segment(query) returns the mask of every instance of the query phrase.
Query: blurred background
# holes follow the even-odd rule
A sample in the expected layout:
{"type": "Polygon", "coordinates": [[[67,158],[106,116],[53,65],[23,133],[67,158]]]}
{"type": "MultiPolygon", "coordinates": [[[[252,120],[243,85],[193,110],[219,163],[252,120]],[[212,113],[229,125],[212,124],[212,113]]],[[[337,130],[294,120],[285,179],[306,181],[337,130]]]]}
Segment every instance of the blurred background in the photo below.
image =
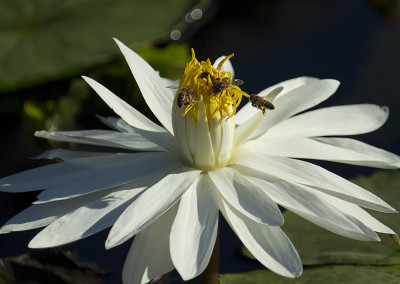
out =
{"type": "MultiPolygon", "coordinates": [[[[81,74],[92,77],[146,115],[156,121],[144,102],[127,65],[111,37],[116,37],[136,51],[164,77],[179,79],[193,47],[199,60],[213,59],[235,52],[232,60],[237,78],[244,80],[245,84],[242,89],[248,93],[257,93],[275,83],[300,76],[337,79],[342,83],[336,94],[320,106],[365,103],[390,106],[389,121],[379,131],[356,138],[373,145],[400,154],[400,0],[331,0],[327,1],[253,0],[244,1],[212,0],[195,1],[185,0],[125,0],[115,1],[107,0],[65,1],[39,0],[34,1],[12,0],[0,0],[0,125],[3,133],[0,140],[0,177],[49,163],[48,161],[30,159],[50,148],[93,149],[87,146],[52,143],[33,136],[36,130],[61,130],[106,129],[94,115],[115,115],[101,99],[80,79],[81,74]]],[[[87,262],[95,262],[106,273],[93,283],[120,283],[122,267],[130,242],[108,251],[103,250],[108,230],[63,248],[87,262]]],[[[221,273],[262,269],[262,265],[242,257],[238,250],[240,242],[222,222],[221,273]]],[[[0,225],[10,218],[28,206],[35,198],[38,192],[22,194],[0,193],[0,225]]],[[[0,257],[15,256],[28,252],[27,244],[39,230],[0,235],[0,257]]],[[[345,178],[371,174],[373,169],[329,163],[318,163],[345,178]]],[[[175,283],[181,283],[176,273],[169,277],[175,283]]]]}

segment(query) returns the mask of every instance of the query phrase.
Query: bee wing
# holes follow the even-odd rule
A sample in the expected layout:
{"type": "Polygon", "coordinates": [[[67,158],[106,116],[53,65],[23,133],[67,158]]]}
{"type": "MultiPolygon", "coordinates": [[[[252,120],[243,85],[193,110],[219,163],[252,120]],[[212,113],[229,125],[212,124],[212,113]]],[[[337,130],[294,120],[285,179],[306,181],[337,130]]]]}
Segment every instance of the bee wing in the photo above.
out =
{"type": "Polygon", "coordinates": [[[264,97],[264,99],[268,100],[269,101],[273,101],[276,97],[284,88],[284,87],[280,86],[282,87],[278,87],[272,90],[269,94],[264,97]]]}
{"type": "Polygon", "coordinates": [[[233,79],[231,83],[231,84],[236,86],[240,86],[245,82],[243,80],[239,79],[233,79]]]}

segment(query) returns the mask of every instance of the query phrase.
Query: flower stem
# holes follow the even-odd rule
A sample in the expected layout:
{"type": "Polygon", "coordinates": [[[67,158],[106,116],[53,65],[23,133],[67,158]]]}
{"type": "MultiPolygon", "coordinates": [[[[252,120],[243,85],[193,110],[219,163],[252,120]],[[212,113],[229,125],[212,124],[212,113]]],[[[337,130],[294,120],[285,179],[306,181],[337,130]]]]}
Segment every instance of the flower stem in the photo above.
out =
{"type": "Polygon", "coordinates": [[[219,226],[217,236],[209,264],[201,275],[200,282],[202,284],[218,284],[219,282],[219,255],[220,237],[219,226]]]}

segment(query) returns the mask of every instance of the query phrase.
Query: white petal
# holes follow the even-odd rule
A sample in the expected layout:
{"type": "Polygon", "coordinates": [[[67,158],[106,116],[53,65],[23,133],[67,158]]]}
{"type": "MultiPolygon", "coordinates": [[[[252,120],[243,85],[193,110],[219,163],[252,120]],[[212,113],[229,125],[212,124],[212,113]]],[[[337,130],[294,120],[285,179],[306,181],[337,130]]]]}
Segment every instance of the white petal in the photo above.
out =
{"type": "Polygon", "coordinates": [[[165,130],[161,127],[151,121],[146,117],[139,112],[124,101],[119,98],[106,88],[94,80],[88,77],[82,76],[82,77],[111,108],[122,118],[128,123],[133,126],[137,128],[149,131],[164,132],[165,130]]]}
{"type": "Polygon", "coordinates": [[[181,168],[178,173],[171,173],[169,174],[159,182],[147,190],[125,210],[123,214],[118,219],[110,231],[106,244],[107,249],[111,248],[124,242],[128,239],[135,235],[155,220],[173,205],[190,186],[195,187],[199,178],[200,171],[189,168],[181,168]]]}
{"type": "Polygon", "coordinates": [[[357,105],[350,105],[329,107],[307,112],[288,119],[268,130],[265,135],[272,137],[291,137],[295,136],[308,137],[334,135],[350,135],[361,134],[371,132],[381,127],[386,122],[389,113],[388,108],[369,104],[361,104],[357,105]]]}
{"type": "MultiPolygon", "coordinates": [[[[168,78],[160,77],[162,81],[164,86],[169,87],[175,87],[175,88],[179,87],[180,81],[180,79],[176,80],[173,80],[168,78]]],[[[172,98],[175,96],[176,91],[175,89],[175,92],[173,88],[167,88],[170,90],[172,98]]],[[[159,73],[157,70],[156,72],[159,74],[159,73]]]]}
{"type": "MultiPolygon", "coordinates": [[[[173,108],[172,113],[176,115],[173,116],[173,128],[175,135],[175,139],[177,146],[177,150],[179,149],[179,151],[177,151],[181,157],[185,163],[189,165],[193,164],[193,159],[189,149],[189,144],[187,141],[187,135],[184,135],[186,131],[186,121],[189,117],[182,118],[181,115],[182,114],[184,110],[179,111],[177,104],[173,104],[173,108]]],[[[191,132],[196,130],[194,128],[190,128],[191,132]]],[[[190,123],[192,122],[187,122],[190,123]]]]}
{"type": "MultiPolygon", "coordinates": [[[[203,99],[201,98],[198,102],[198,107],[197,132],[196,137],[197,135],[197,144],[195,156],[195,164],[201,167],[214,167],[215,161],[209,129],[208,122],[203,99]]],[[[185,120],[192,119],[190,115],[185,120]]]]}
{"type": "Polygon", "coordinates": [[[96,233],[113,225],[118,218],[129,205],[147,188],[153,185],[163,177],[166,173],[160,173],[120,187],[90,203],[89,203],[58,219],[44,229],[29,243],[29,247],[34,248],[41,248],[58,246],[70,243],[81,239],[96,233]]]}
{"type": "MultiPolygon", "coordinates": [[[[226,71],[231,73],[233,79],[235,76],[234,69],[232,64],[231,63],[230,59],[229,59],[225,61],[221,69],[221,70],[226,71]]],[[[218,65],[218,64],[227,56],[222,56],[218,58],[217,58],[214,63],[213,65],[216,69],[218,65]]]]}
{"type": "MultiPolygon", "coordinates": [[[[82,130],[80,131],[59,131],[55,132],[39,131],[35,131],[35,136],[47,139],[49,140],[84,144],[104,146],[125,149],[148,151],[165,151],[165,149],[157,143],[157,139],[153,137],[153,141],[147,139],[137,132],[132,133],[128,133],[106,130],[82,130]]],[[[168,134],[166,133],[147,132],[155,135],[168,136],[168,134]]]]}
{"type": "Polygon", "coordinates": [[[317,225],[337,234],[357,240],[370,241],[378,241],[379,237],[368,225],[361,222],[350,213],[347,213],[337,209],[331,202],[331,199],[325,198],[328,195],[311,188],[297,184],[275,179],[271,179],[268,175],[239,166],[233,167],[246,176],[248,184],[252,184],[263,190],[267,194],[277,203],[289,210],[317,225]]]}
{"type": "Polygon", "coordinates": [[[304,161],[297,160],[281,157],[277,157],[248,153],[244,153],[241,155],[237,156],[233,163],[245,166],[255,170],[260,171],[287,181],[298,183],[312,187],[344,200],[351,202],[355,204],[383,212],[396,212],[396,210],[378,197],[356,185],[320,167],[304,161]]]}
{"type": "Polygon", "coordinates": [[[361,154],[365,154],[369,156],[370,160],[361,161],[357,161],[350,163],[352,164],[382,168],[388,168],[395,169],[400,167],[400,158],[399,156],[379,148],[374,147],[362,142],[353,139],[347,138],[314,138],[318,141],[324,143],[357,153],[361,154]]]}
{"type": "Polygon", "coordinates": [[[158,74],[149,64],[133,51],[118,40],[114,39],[118,45],[126,60],[137,83],[147,104],[158,119],[170,133],[173,133],[172,124],[172,114],[171,114],[174,97],[172,91],[167,88],[158,74]]]}
{"type": "Polygon", "coordinates": [[[34,203],[40,203],[70,198],[89,193],[93,191],[97,191],[124,184],[139,178],[169,169],[178,167],[180,163],[173,159],[169,154],[161,152],[155,153],[147,153],[119,154],[78,159],[49,165],[15,174],[4,178],[0,180],[1,190],[9,192],[23,192],[41,189],[48,189],[38,194],[38,200],[34,203]]]}
{"type": "Polygon", "coordinates": [[[58,148],[57,149],[53,149],[46,151],[43,153],[32,158],[35,159],[54,159],[58,158],[64,161],[72,160],[76,159],[92,157],[98,156],[113,155],[115,153],[99,152],[74,151],[58,148]]]}
{"type": "MultiPolygon", "coordinates": [[[[84,163],[83,159],[74,161],[83,161],[75,169],[76,172],[66,176],[73,179],[69,182],[66,181],[62,184],[57,184],[61,181],[56,180],[56,184],[41,193],[37,196],[38,200],[34,203],[48,202],[68,198],[85,194],[92,191],[96,191],[128,183],[138,179],[180,166],[180,163],[168,155],[164,155],[160,152],[155,153],[140,153],[126,154],[114,156],[109,156],[115,159],[105,159],[102,160],[93,158],[89,163],[84,163]],[[102,162],[107,164],[101,164],[102,162]]],[[[58,179],[65,179],[64,175],[58,179]]]]}
{"type": "MultiPolygon", "coordinates": [[[[258,112],[258,113],[237,127],[236,130],[234,142],[235,146],[240,145],[242,145],[255,130],[264,119],[264,113],[259,111],[258,112]]],[[[280,93],[282,91],[283,87],[278,87],[267,94],[264,98],[268,101],[272,103],[275,99],[280,93]]],[[[269,109],[266,113],[267,116],[270,112],[269,109]]]]}
{"type": "Polygon", "coordinates": [[[147,283],[151,280],[164,274],[170,271],[174,268],[170,255],[169,245],[169,238],[172,224],[174,220],[178,205],[176,204],[141,232],[134,238],[133,242],[128,254],[123,268],[122,277],[124,284],[143,283],[147,283]]]}
{"type": "MultiPolygon", "coordinates": [[[[320,79],[308,77],[300,77],[281,82],[265,89],[257,95],[264,97],[269,93],[276,88],[281,86],[284,87],[279,96],[284,96],[288,93],[297,88],[311,82],[319,80],[320,79]]],[[[241,108],[235,115],[236,119],[236,124],[240,125],[255,115],[259,113],[259,111],[253,107],[249,102],[241,108]]]]}
{"type": "Polygon", "coordinates": [[[187,146],[192,156],[195,155],[197,142],[197,123],[193,120],[191,115],[190,114],[183,117],[182,116],[182,120],[184,120],[185,124],[185,130],[184,135],[176,135],[179,136],[185,136],[186,140],[187,146]]]}
{"type": "Polygon", "coordinates": [[[34,205],[31,206],[26,209],[10,219],[0,230],[0,233],[8,233],[14,231],[20,231],[33,229],[43,227],[48,225],[56,220],[60,217],[84,205],[100,198],[104,196],[108,192],[96,192],[94,193],[85,195],[68,200],[63,200],[49,203],[34,205]]]}
{"type": "MultiPolygon", "coordinates": [[[[209,122],[210,134],[212,144],[213,152],[215,156],[219,156],[220,155],[221,145],[223,142],[221,142],[223,132],[227,130],[223,129],[225,130],[220,129],[231,126],[225,122],[227,121],[224,118],[221,122],[221,116],[219,112],[217,112],[217,113],[209,118],[209,122]]],[[[233,134],[234,132],[234,127],[233,129],[233,134]]]]}
{"type": "MultiPolygon", "coordinates": [[[[386,234],[396,235],[394,231],[376,219],[367,212],[358,206],[329,195],[324,194],[324,199],[329,201],[331,205],[335,206],[339,210],[356,218],[362,222],[374,231],[386,234]]],[[[319,193],[322,194],[324,193],[319,193]]]]}
{"type": "Polygon", "coordinates": [[[200,275],[206,267],[210,259],[216,239],[218,226],[218,213],[219,213],[217,201],[210,191],[216,189],[207,174],[203,174],[197,186],[189,189],[181,198],[177,215],[173,224],[170,236],[170,243],[171,257],[174,265],[183,279],[188,280],[200,275]]]}
{"type": "Polygon", "coordinates": [[[278,95],[274,101],[275,109],[267,114],[261,121],[255,130],[249,135],[248,139],[253,139],[267,132],[271,128],[279,123],[296,114],[312,107],[320,103],[330,97],[335,92],[339,85],[339,81],[328,79],[323,80],[312,80],[301,86],[283,95],[278,95]]]}
{"type": "Polygon", "coordinates": [[[272,201],[268,195],[258,188],[254,186],[249,186],[248,182],[237,172],[230,168],[223,168],[218,170],[209,172],[209,175],[223,197],[229,204],[244,215],[256,222],[258,222],[273,226],[279,226],[283,225],[283,217],[276,203],[272,201]]]}
{"type": "Polygon", "coordinates": [[[220,208],[221,211],[230,226],[235,232],[246,247],[256,258],[260,262],[269,269],[278,274],[288,277],[297,277],[301,275],[303,269],[299,255],[290,241],[280,228],[275,226],[269,226],[253,221],[231,207],[221,199],[220,208]]]}
{"type": "Polygon", "coordinates": [[[121,132],[134,133],[141,136],[145,139],[149,140],[163,148],[169,150],[174,148],[174,137],[170,133],[165,131],[159,132],[148,131],[136,128],[132,126],[127,123],[122,119],[115,117],[104,117],[96,115],[104,124],[111,128],[121,132]]]}
{"type": "Polygon", "coordinates": [[[220,165],[223,165],[227,163],[231,157],[235,132],[235,129],[234,120],[233,123],[234,117],[232,117],[227,120],[223,118],[220,122],[221,139],[219,152],[218,159],[220,165]]]}
{"type": "Polygon", "coordinates": [[[400,157],[394,154],[355,140],[342,138],[314,138],[291,137],[289,138],[261,137],[258,139],[248,141],[236,151],[240,152],[244,151],[261,154],[294,158],[300,158],[322,160],[331,161],[349,164],[375,167],[382,168],[398,168],[400,165],[400,157]],[[348,145],[338,143],[337,146],[333,142],[344,140],[348,145]]]}
{"type": "Polygon", "coordinates": [[[100,115],[96,115],[97,118],[104,124],[110,128],[121,132],[129,132],[127,133],[133,132],[137,132],[135,131],[139,128],[136,128],[130,125],[122,119],[117,117],[110,116],[106,117],[104,117],[100,115]]]}

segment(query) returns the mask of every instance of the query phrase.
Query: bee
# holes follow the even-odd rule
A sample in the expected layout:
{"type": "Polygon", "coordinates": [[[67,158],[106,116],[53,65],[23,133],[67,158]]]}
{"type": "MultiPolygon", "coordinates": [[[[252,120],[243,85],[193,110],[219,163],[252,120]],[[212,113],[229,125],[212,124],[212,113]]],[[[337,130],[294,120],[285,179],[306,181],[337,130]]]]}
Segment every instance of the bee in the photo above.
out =
{"type": "Polygon", "coordinates": [[[195,101],[194,94],[194,92],[190,87],[186,86],[180,88],[173,86],[169,86],[166,88],[178,89],[177,94],[177,105],[180,109],[183,105],[188,105],[193,102],[195,101]]]}
{"type": "Polygon", "coordinates": [[[250,95],[249,99],[252,105],[253,106],[261,110],[264,116],[267,109],[271,110],[275,109],[275,106],[270,102],[264,99],[260,96],[252,94],[253,95],[250,95]]]}
{"type": "Polygon", "coordinates": [[[187,105],[194,100],[194,91],[189,87],[186,86],[179,89],[178,88],[177,97],[177,105],[180,109],[183,105],[187,105]]]}
{"type": "Polygon", "coordinates": [[[216,95],[222,92],[228,88],[230,84],[237,86],[243,85],[244,81],[240,79],[235,79],[231,81],[228,77],[224,77],[221,79],[222,78],[217,78],[213,84],[212,90],[214,93],[216,95]]]}
{"type": "MultiPolygon", "coordinates": [[[[263,115],[266,115],[266,111],[275,109],[275,106],[269,101],[260,96],[252,94],[253,95],[250,95],[249,99],[252,105],[258,109],[262,110],[263,115]]],[[[283,89],[283,87],[279,87],[274,89],[265,97],[274,99],[283,89]]]]}
{"type": "Polygon", "coordinates": [[[206,77],[211,76],[210,73],[209,73],[206,71],[202,73],[197,77],[202,78],[208,78],[206,77]]]}

